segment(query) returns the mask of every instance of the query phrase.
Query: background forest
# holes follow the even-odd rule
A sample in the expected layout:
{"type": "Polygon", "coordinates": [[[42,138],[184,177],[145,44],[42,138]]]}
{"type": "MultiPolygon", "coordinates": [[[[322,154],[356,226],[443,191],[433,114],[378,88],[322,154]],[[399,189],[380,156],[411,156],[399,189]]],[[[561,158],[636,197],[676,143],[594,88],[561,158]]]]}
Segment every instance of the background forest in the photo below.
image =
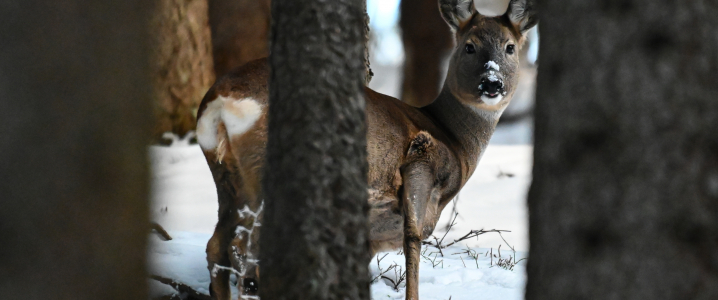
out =
{"type": "MultiPolygon", "coordinates": [[[[479,167],[455,202],[445,209],[434,236],[421,247],[420,288],[422,299],[718,299],[718,105],[717,6],[709,1],[621,1],[539,0],[540,29],[529,32],[529,42],[521,51],[521,89],[502,118],[479,167]],[[482,233],[477,229],[512,231],[482,233]]],[[[293,22],[308,20],[301,26],[318,26],[314,21],[286,8],[316,6],[324,0],[194,0],[56,1],[28,0],[0,2],[0,146],[4,159],[0,166],[0,241],[0,296],[14,299],[209,299],[209,275],[204,250],[216,220],[217,197],[208,168],[193,135],[200,100],[215,80],[241,64],[267,55],[277,44],[311,42],[291,40],[293,22]],[[271,45],[267,42],[272,33],[283,39],[271,45]],[[269,22],[272,15],[284,23],[269,22]]],[[[349,50],[366,45],[365,81],[369,86],[410,103],[434,98],[445,75],[447,51],[452,47],[448,26],[440,18],[434,0],[368,1],[344,0],[333,3],[366,6],[370,29],[362,41],[337,45],[349,50]]],[[[293,299],[402,299],[405,291],[401,251],[377,254],[365,268],[341,269],[341,263],[364,262],[354,256],[327,256],[327,266],[360,275],[316,279],[322,268],[271,274],[281,287],[270,290],[293,299]],[[313,290],[304,289],[295,282],[316,282],[313,290]]],[[[313,80],[295,71],[308,62],[276,49],[272,54],[287,60],[285,80],[313,80]]],[[[290,172],[280,168],[271,182],[284,202],[292,199],[290,172]]],[[[482,12],[501,14],[509,1],[475,1],[476,7],[482,12]]],[[[282,270],[298,270],[306,260],[295,259],[282,270]]],[[[280,124],[295,131],[304,127],[280,124]]],[[[301,249],[285,252],[302,256],[301,249]]]]}

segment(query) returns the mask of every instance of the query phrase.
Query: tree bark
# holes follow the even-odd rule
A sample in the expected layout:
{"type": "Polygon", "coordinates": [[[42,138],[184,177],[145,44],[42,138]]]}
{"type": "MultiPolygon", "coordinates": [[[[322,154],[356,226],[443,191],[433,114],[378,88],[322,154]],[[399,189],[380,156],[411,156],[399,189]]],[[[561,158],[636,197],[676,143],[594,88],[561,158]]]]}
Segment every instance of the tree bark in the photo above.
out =
{"type": "Polygon", "coordinates": [[[402,31],[402,37],[405,53],[405,60],[403,70],[402,88],[401,100],[411,105],[420,107],[431,103],[438,95],[444,75],[443,62],[446,55],[452,46],[452,35],[449,28],[440,15],[437,0],[402,0],[400,4],[401,14],[399,24],[402,31]]]}
{"type": "Polygon", "coordinates": [[[0,11],[0,97],[0,135],[0,148],[3,158],[0,168],[2,207],[0,214],[0,297],[6,299],[147,299],[145,257],[148,228],[148,170],[146,145],[152,127],[149,67],[148,28],[151,10],[150,2],[143,0],[106,1],[84,0],[44,1],[26,0],[2,3],[0,11]]]}
{"type": "Polygon", "coordinates": [[[718,58],[715,54],[718,42],[716,34],[718,7],[699,1],[585,1],[543,0],[541,4],[541,65],[538,77],[534,178],[529,195],[531,253],[528,265],[527,299],[718,299],[718,112],[718,58]]]}
{"type": "Polygon", "coordinates": [[[220,77],[237,67],[241,66],[250,61],[268,56],[268,42],[270,26],[270,0],[209,0],[209,17],[212,34],[212,42],[215,74],[220,77]]]}
{"type": "Polygon", "coordinates": [[[189,131],[195,129],[196,113],[203,96],[213,83],[215,78],[213,67],[211,47],[211,40],[208,16],[207,0],[159,0],[156,5],[152,25],[154,44],[152,57],[154,78],[154,90],[153,94],[157,121],[154,133],[154,139],[158,141],[164,132],[172,132],[182,137],[189,131]]]}
{"type": "Polygon", "coordinates": [[[370,39],[370,18],[367,12],[367,5],[366,0],[363,0],[364,24],[364,38],[363,42],[364,48],[364,69],[365,67],[364,74],[364,84],[368,86],[372,79],[374,74],[371,68],[370,61],[370,52],[368,47],[370,39]]]}
{"type": "Polygon", "coordinates": [[[363,93],[364,71],[364,4],[362,0],[343,0],[327,2],[320,0],[277,0],[272,3],[272,34],[270,94],[266,174],[263,183],[266,206],[261,237],[260,272],[262,279],[261,298],[266,299],[369,299],[369,253],[367,215],[367,190],[366,135],[363,93]]]}

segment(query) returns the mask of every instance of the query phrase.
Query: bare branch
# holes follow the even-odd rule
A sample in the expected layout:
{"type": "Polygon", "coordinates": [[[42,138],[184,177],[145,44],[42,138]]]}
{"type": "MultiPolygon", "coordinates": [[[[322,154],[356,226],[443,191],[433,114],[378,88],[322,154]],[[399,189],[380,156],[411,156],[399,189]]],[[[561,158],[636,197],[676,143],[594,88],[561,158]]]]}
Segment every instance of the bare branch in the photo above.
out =
{"type": "Polygon", "coordinates": [[[370,283],[373,283],[380,278],[382,278],[384,274],[397,267],[397,264],[395,263],[391,265],[385,270],[382,269],[380,265],[380,262],[389,254],[387,253],[380,258],[377,255],[377,266],[380,273],[371,280],[370,283]]]}
{"type": "Polygon", "coordinates": [[[472,230],[468,233],[460,238],[453,240],[452,242],[445,245],[443,244],[443,240],[446,234],[440,240],[433,236],[434,241],[422,241],[422,244],[425,245],[431,246],[439,250],[442,256],[443,256],[442,250],[451,246],[459,242],[482,235],[488,233],[493,233],[512,232],[507,230],[499,230],[495,229],[487,230],[480,229],[482,230],[472,230]]]}

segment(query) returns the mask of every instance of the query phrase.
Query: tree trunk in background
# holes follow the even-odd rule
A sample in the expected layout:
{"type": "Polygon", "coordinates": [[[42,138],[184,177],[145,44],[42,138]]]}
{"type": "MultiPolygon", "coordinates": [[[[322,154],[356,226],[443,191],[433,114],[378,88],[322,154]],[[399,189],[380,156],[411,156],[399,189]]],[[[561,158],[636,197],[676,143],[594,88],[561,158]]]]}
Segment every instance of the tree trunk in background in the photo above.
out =
{"type": "Polygon", "coordinates": [[[364,71],[364,0],[343,0],[326,2],[322,0],[275,0],[272,4],[272,36],[270,94],[266,174],[263,182],[266,204],[261,240],[261,299],[369,299],[369,253],[367,215],[367,190],[366,135],[363,93],[364,71]]]}
{"type": "Polygon", "coordinates": [[[437,0],[402,0],[400,6],[401,13],[399,24],[402,31],[402,37],[405,53],[401,100],[414,106],[423,106],[432,102],[439,93],[444,74],[443,61],[447,52],[452,48],[452,34],[449,28],[440,15],[437,0]]]}
{"type": "Polygon", "coordinates": [[[0,190],[2,206],[0,213],[0,297],[4,299],[147,299],[145,257],[148,227],[148,171],[146,143],[150,136],[151,120],[148,31],[151,3],[144,0],[105,1],[85,0],[46,1],[26,0],[0,4],[0,108],[3,116],[0,120],[0,151],[4,158],[0,166],[0,190]]]}
{"type": "Polygon", "coordinates": [[[716,34],[718,7],[702,1],[655,1],[651,0],[619,1],[543,0],[541,4],[541,65],[538,79],[534,178],[529,195],[531,253],[528,268],[526,299],[718,299],[718,81],[718,38],[716,34]]]}
{"type": "Polygon", "coordinates": [[[270,24],[270,0],[209,0],[209,18],[212,31],[212,42],[214,58],[214,68],[218,78],[223,76],[232,69],[240,66],[252,60],[268,56],[268,43],[270,24]]]}
{"type": "Polygon", "coordinates": [[[156,141],[160,140],[163,133],[170,132],[183,136],[189,131],[195,129],[197,109],[205,93],[214,82],[215,77],[213,69],[211,46],[211,39],[207,11],[207,0],[159,0],[155,9],[152,25],[152,32],[154,43],[152,61],[153,65],[154,101],[157,121],[153,136],[156,141]]]}
{"type": "MultiPolygon", "coordinates": [[[[271,0],[209,0],[210,25],[212,30],[212,41],[215,72],[219,78],[231,70],[253,60],[268,56],[268,42],[271,17],[270,8],[271,0]]],[[[365,83],[369,83],[373,74],[370,69],[368,48],[365,52],[365,62],[366,72],[365,83]]],[[[366,34],[364,44],[368,44],[369,19],[366,15],[366,34]]]]}

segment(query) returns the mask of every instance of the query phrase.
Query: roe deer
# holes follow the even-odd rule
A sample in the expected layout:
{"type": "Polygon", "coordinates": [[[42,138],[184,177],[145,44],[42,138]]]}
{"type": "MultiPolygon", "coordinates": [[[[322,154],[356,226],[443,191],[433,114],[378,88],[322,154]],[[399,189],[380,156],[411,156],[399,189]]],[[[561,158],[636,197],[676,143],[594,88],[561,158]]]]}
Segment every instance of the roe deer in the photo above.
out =
{"type": "MultiPolygon", "coordinates": [[[[403,247],[406,259],[406,299],[418,299],[418,275],[421,241],[432,233],[443,208],[460,190],[474,171],[503,111],[509,103],[518,81],[519,62],[518,51],[524,40],[523,34],[536,23],[532,0],[511,0],[506,14],[494,17],[483,16],[476,11],[471,0],[439,0],[440,12],[454,34],[456,44],[450,59],[448,74],[439,96],[432,103],[408,104],[365,88],[367,131],[370,241],[373,252],[403,247]]],[[[266,141],[266,116],[269,71],[267,61],[263,59],[248,63],[218,80],[205,96],[198,114],[197,136],[213,175],[219,199],[219,219],[214,233],[207,246],[207,259],[211,277],[211,293],[214,299],[230,299],[229,274],[236,273],[243,298],[255,298],[259,287],[258,260],[258,239],[263,207],[261,180],[266,141]]]]}

